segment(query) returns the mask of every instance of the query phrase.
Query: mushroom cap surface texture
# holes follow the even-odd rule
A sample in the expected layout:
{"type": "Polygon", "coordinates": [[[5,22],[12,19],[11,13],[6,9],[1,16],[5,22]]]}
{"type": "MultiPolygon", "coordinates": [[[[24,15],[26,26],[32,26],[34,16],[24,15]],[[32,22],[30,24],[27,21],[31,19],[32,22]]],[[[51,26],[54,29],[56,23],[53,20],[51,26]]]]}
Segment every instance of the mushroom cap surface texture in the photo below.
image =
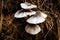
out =
{"type": "Polygon", "coordinates": [[[20,18],[27,17],[29,15],[30,16],[35,14],[36,12],[35,11],[27,12],[20,12],[20,10],[19,10],[15,13],[14,17],[16,18],[20,18]]]}
{"type": "Polygon", "coordinates": [[[33,25],[35,26],[29,25],[28,24],[25,28],[25,31],[30,34],[34,35],[38,34],[41,30],[40,26],[38,25],[33,25]]]}
{"type": "Polygon", "coordinates": [[[38,8],[37,7],[37,6],[29,3],[27,2],[19,4],[21,5],[21,8],[26,9],[38,8]]]}
{"type": "Polygon", "coordinates": [[[48,17],[47,16],[45,13],[41,12],[40,12],[42,17],[44,18],[48,17]]]}
{"type": "Polygon", "coordinates": [[[47,16],[45,13],[37,11],[37,13],[33,16],[27,19],[26,21],[31,24],[37,24],[41,23],[45,21],[47,16]]]}

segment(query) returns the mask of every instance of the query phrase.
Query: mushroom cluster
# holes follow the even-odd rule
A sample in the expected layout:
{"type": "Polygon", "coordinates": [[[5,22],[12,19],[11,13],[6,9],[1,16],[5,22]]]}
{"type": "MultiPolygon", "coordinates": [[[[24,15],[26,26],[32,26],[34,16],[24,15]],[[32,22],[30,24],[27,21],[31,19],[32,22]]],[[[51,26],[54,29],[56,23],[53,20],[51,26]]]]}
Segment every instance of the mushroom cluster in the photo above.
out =
{"type": "MultiPolygon", "coordinates": [[[[21,12],[21,10],[19,10],[15,13],[14,17],[17,18],[23,18],[29,16],[31,16],[25,21],[28,23],[30,23],[26,25],[25,30],[27,33],[34,35],[38,34],[41,30],[40,26],[37,24],[39,24],[45,21],[47,16],[46,14],[40,11],[31,11],[31,10],[28,12],[24,11],[26,12],[21,12]]],[[[23,3],[20,4],[21,8],[23,8],[23,10],[32,9],[33,8],[37,8],[37,6],[27,2],[23,3]]]]}

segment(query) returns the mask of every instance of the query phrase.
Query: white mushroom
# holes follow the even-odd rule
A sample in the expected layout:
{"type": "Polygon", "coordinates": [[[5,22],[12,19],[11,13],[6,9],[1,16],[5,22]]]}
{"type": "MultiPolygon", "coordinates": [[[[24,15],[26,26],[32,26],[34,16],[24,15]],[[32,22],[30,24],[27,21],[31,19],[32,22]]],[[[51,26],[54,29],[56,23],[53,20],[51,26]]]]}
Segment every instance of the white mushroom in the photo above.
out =
{"type": "Polygon", "coordinates": [[[39,13],[41,13],[41,17],[46,18],[47,16],[45,13],[41,12],[39,13]]]}
{"type": "Polygon", "coordinates": [[[34,35],[38,34],[41,30],[42,29],[38,26],[40,25],[33,25],[35,26],[29,25],[28,25],[25,27],[25,31],[30,34],[34,35]]]}
{"type": "Polygon", "coordinates": [[[38,11],[37,11],[35,15],[27,19],[26,21],[31,24],[38,24],[44,22],[47,16],[47,15],[42,12],[38,11]]]}
{"type": "Polygon", "coordinates": [[[45,19],[41,17],[29,17],[31,18],[27,19],[27,22],[31,24],[37,24],[41,23],[45,21],[45,19]]]}
{"type": "Polygon", "coordinates": [[[26,9],[30,9],[38,7],[37,6],[26,2],[24,3],[19,4],[21,5],[21,8],[26,9]]]}
{"type": "Polygon", "coordinates": [[[14,17],[19,18],[27,17],[29,15],[30,16],[35,14],[36,12],[35,11],[27,12],[20,12],[20,10],[19,10],[15,13],[14,17]]]}

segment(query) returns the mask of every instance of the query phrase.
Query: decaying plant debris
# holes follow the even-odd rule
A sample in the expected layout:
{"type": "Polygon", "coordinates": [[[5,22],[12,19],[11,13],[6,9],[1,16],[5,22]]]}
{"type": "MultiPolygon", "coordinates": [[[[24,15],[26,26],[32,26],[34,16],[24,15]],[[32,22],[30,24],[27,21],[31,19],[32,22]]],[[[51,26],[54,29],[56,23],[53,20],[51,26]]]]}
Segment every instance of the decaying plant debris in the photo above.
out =
{"type": "Polygon", "coordinates": [[[3,1],[2,14],[3,19],[2,20],[2,30],[0,34],[0,39],[3,40],[58,40],[58,27],[60,26],[58,26],[60,22],[59,18],[60,20],[60,16],[59,12],[60,14],[59,9],[60,11],[59,5],[57,0],[46,0],[48,1],[40,0],[1,0],[3,1]],[[36,5],[39,7],[35,9],[31,9],[35,11],[39,10],[45,12],[48,16],[45,22],[44,22],[38,25],[41,27],[42,31],[36,35],[31,35],[27,33],[26,34],[25,27],[28,23],[24,21],[26,19],[18,19],[20,18],[16,19],[14,16],[15,12],[18,10],[23,9],[20,7],[20,3],[25,2],[25,1],[36,5]],[[52,28],[52,29],[51,30],[51,28],[52,28]]]}

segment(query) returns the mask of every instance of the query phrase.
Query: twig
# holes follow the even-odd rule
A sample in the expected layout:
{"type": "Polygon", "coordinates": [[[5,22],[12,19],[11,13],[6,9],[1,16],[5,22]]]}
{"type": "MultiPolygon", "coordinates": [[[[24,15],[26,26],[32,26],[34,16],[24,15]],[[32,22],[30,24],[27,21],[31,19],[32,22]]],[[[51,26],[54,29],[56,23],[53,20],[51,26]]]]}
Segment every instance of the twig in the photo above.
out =
{"type": "MultiPolygon", "coordinates": [[[[49,29],[49,31],[46,33],[46,35],[43,37],[46,38],[46,36],[48,35],[50,31],[53,29],[53,25],[52,25],[52,27],[49,29]]],[[[54,14],[53,10],[48,7],[48,6],[46,6],[47,8],[50,9],[51,12],[52,12],[52,14],[54,14]]],[[[53,23],[52,23],[53,24],[53,23]]]]}
{"type": "Polygon", "coordinates": [[[42,4],[41,3],[41,7],[42,7],[47,0],[44,0],[42,4]]]}
{"type": "Polygon", "coordinates": [[[1,4],[2,3],[0,6],[1,6],[1,10],[0,13],[1,17],[0,20],[1,18],[0,23],[0,33],[2,31],[2,27],[3,17],[2,11],[3,7],[3,0],[2,0],[1,4]]]}
{"type": "Polygon", "coordinates": [[[54,14],[53,10],[47,6],[45,7],[51,10],[50,11],[54,14]]]}
{"type": "Polygon", "coordinates": [[[51,27],[44,37],[45,39],[46,37],[52,29],[54,27],[51,27]]]}
{"type": "Polygon", "coordinates": [[[37,0],[38,5],[39,7],[39,0],[37,0]]]}
{"type": "Polygon", "coordinates": [[[26,0],[24,1],[27,2],[26,0]]]}
{"type": "Polygon", "coordinates": [[[47,0],[44,0],[42,4],[38,7],[41,7],[38,9],[42,10],[42,7],[47,0]]]}
{"type": "Polygon", "coordinates": [[[35,3],[31,0],[29,0],[32,2],[33,5],[35,3]]]}

